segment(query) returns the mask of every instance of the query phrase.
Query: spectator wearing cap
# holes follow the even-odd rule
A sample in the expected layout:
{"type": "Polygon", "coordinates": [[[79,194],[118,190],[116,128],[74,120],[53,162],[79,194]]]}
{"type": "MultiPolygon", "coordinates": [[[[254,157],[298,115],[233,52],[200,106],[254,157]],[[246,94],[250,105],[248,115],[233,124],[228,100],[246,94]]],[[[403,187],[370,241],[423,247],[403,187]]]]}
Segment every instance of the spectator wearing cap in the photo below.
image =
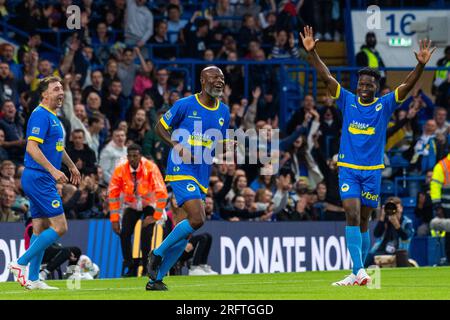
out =
{"type": "MultiPolygon", "coordinates": [[[[386,67],[380,54],[376,49],[377,40],[374,32],[367,32],[365,39],[365,43],[361,47],[360,51],[356,54],[356,62],[357,66],[362,67],[368,67],[376,69],[386,67]]],[[[380,80],[380,87],[383,87],[386,82],[386,77],[383,71],[381,71],[382,76],[380,80]]]]}

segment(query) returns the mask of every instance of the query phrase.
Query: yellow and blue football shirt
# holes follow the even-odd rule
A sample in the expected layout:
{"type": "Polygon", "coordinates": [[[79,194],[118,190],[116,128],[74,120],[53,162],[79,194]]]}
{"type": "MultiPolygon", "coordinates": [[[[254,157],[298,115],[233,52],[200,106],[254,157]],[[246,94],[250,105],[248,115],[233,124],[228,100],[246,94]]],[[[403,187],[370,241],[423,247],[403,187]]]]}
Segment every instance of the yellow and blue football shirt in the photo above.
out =
{"type": "MultiPolygon", "coordinates": [[[[64,135],[62,125],[55,112],[48,108],[40,104],[32,113],[28,122],[27,129],[27,141],[32,140],[37,141],[42,152],[48,161],[58,170],[61,168],[62,159],[64,148],[64,135]]],[[[24,160],[25,167],[44,171],[48,171],[39,164],[26,152],[24,160]]]]}
{"type": "MultiPolygon", "coordinates": [[[[228,106],[217,99],[214,107],[211,108],[201,103],[199,99],[199,93],[179,100],[160,118],[161,124],[167,129],[172,131],[172,140],[177,141],[190,150],[196,160],[189,164],[182,163],[178,154],[172,149],[168,158],[165,181],[190,181],[196,184],[202,193],[206,194],[209,183],[210,171],[217,144],[226,140],[227,134],[227,130],[229,127],[230,115],[228,106]]],[[[191,184],[187,186],[187,192],[191,192],[195,191],[195,187],[191,184]]]]}
{"type": "MultiPolygon", "coordinates": [[[[64,214],[61,198],[57,191],[55,181],[51,174],[42,166],[33,159],[31,155],[26,152],[24,161],[25,167],[21,180],[23,189],[25,193],[30,200],[30,213],[32,218],[49,218],[64,214]]],[[[39,147],[45,157],[58,171],[61,167],[64,146],[63,142],[64,136],[61,122],[53,111],[43,105],[39,105],[32,113],[28,122],[27,129],[27,141],[33,140],[39,142],[39,147]]]]}
{"type": "Polygon", "coordinates": [[[398,93],[397,89],[381,97],[375,98],[373,102],[369,104],[363,104],[356,95],[346,90],[339,85],[335,97],[337,106],[341,110],[343,117],[343,123],[339,154],[338,157],[338,166],[362,170],[384,169],[384,149],[386,141],[386,132],[390,117],[398,105],[402,102],[398,98],[398,93]]]}

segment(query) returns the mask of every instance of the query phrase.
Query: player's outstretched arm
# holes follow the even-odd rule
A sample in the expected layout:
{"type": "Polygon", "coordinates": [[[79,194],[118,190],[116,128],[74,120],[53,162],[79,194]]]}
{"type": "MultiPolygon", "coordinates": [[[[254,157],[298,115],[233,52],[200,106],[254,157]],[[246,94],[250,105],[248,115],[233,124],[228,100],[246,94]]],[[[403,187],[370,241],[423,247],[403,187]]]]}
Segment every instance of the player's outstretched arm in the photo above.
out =
{"type": "Polygon", "coordinates": [[[333,77],[328,68],[320,58],[316,50],[316,45],[319,40],[313,38],[313,29],[309,26],[305,26],[303,35],[300,31],[300,36],[302,40],[304,48],[308,52],[309,62],[317,71],[320,77],[325,83],[328,88],[330,94],[334,97],[337,95],[337,90],[339,85],[336,79],[333,77]]]}
{"type": "Polygon", "coordinates": [[[397,101],[401,101],[405,99],[408,94],[412,89],[415,85],[423,72],[426,64],[430,60],[431,56],[436,49],[436,47],[430,49],[431,45],[431,40],[427,41],[426,39],[423,40],[419,40],[419,52],[414,52],[416,58],[418,63],[413,71],[409,73],[401,85],[397,89],[397,95],[398,93],[397,101]]]}

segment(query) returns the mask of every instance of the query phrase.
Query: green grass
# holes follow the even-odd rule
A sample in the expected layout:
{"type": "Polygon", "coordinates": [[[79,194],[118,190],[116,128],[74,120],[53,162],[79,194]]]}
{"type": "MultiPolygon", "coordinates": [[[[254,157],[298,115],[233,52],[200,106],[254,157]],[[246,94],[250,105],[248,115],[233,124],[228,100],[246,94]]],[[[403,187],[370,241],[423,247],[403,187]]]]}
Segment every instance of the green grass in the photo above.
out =
{"type": "Polygon", "coordinates": [[[48,281],[48,283],[61,289],[57,291],[27,291],[14,282],[0,283],[0,300],[18,300],[49,299],[53,300],[66,299],[82,300],[99,299],[113,300],[140,299],[159,299],[168,300],[172,299],[189,300],[266,300],[279,299],[283,300],[298,299],[384,299],[388,300],[399,299],[450,299],[450,267],[441,267],[437,268],[413,268],[381,269],[381,289],[369,289],[365,287],[332,287],[330,284],[346,275],[349,271],[287,273],[239,275],[199,276],[176,276],[166,277],[165,282],[170,290],[166,292],[148,292],[144,290],[147,278],[134,278],[81,281],[81,290],[68,290],[65,281],[48,281]]]}

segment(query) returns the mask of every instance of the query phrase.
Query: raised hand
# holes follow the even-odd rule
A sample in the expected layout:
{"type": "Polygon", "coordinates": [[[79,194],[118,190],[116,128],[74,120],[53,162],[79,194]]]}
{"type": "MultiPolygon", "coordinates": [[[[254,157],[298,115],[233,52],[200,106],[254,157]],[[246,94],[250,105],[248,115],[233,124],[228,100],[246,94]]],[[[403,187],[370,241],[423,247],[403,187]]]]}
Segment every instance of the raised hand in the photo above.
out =
{"type": "Polygon", "coordinates": [[[300,31],[300,36],[302,40],[304,48],[308,52],[315,50],[316,44],[319,40],[320,39],[314,39],[313,36],[313,31],[312,27],[308,26],[305,26],[304,29],[304,36],[300,31]]]}
{"type": "Polygon", "coordinates": [[[431,56],[434,52],[436,49],[436,47],[433,47],[430,51],[431,44],[431,40],[423,39],[425,40],[419,40],[419,52],[414,52],[415,56],[417,60],[420,64],[424,65],[430,60],[431,56]]]}

